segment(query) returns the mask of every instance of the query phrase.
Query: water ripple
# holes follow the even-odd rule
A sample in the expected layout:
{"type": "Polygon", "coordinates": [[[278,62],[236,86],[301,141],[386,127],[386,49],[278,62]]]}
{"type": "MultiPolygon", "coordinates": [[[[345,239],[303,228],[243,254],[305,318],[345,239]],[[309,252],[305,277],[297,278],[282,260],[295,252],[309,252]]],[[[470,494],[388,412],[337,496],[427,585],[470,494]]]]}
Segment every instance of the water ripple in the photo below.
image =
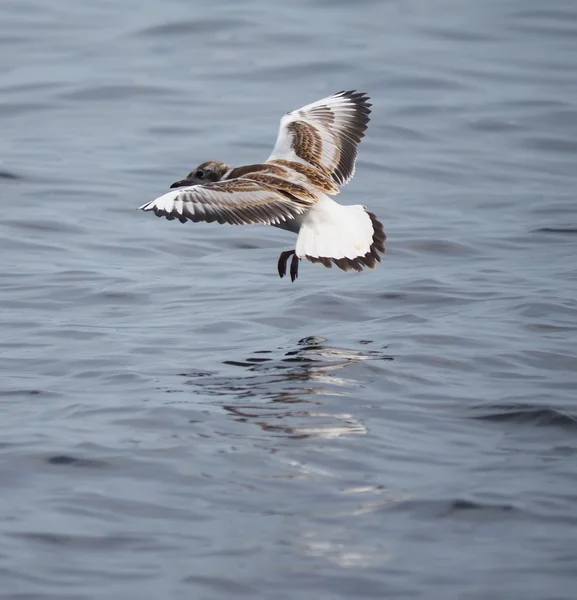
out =
{"type": "Polygon", "coordinates": [[[195,7],[183,0],[49,2],[6,0],[0,26],[0,185],[2,192],[0,295],[0,477],[2,481],[0,575],[3,597],[73,599],[227,597],[273,598],[553,598],[575,598],[577,515],[575,507],[577,350],[575,157],[577,133],[575,2],[429,0],[425,2],[296,0],[292,3],[214,2],[195,7]],[[349,274],[304,262],[296,284],[277,277],[278,253],[294,246],[294,236],[272,228],[170,223],[135,210],[203,160],[215,158],[239,165],[264,161],[272,149],[282,114],[343,88],[367,90],[373,103],[370,126],[362,143],[355,176],[338,197],[343,203],[367,205],[385,222],[389,250],[376,270],[349,274]]]}

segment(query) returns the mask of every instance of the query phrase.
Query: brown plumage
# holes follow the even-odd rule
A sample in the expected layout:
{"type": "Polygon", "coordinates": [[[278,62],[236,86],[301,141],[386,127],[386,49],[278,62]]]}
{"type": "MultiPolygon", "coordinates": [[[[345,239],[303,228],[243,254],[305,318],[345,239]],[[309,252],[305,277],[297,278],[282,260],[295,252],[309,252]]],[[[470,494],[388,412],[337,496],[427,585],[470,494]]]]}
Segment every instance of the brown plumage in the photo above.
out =
{"type": "Polygon", "coordinates": [[[337,185],[333,182],[331,177],[322,169],[311,167],[298,162],[280,159],[274,159],[266,162],[267,165],[273,164],[282,166],[292,171],[296,171],[300,175],[307,181],[316,188],[328,194],[338,194],[340,190],[337,185]]]}

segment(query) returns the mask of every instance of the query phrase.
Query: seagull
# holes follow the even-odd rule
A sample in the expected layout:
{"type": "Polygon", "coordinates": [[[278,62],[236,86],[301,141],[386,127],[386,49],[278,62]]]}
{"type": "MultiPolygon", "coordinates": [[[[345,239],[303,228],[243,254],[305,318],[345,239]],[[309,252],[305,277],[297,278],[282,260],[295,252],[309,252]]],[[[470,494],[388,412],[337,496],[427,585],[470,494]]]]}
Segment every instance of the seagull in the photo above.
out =
{"type": "Polygon", "coordinates": [[[353,90],[340,92],[288,113],[281,119],[279,133],[272,153],[264,163],[233,167],[223,162],[212,160],[201,163],[184,178],[172,184],[171,191],[139,207],[142,211],[151,211],[170,220],[225,223],[237,225],[265,224],[298,234],[295,248],[281,253],[277,265],[280,278],[286,276],[288,260],[292,255],[289,273],[293,282],[297,279],[300,260],[304,258],[330,268],[333,263],[342,270],[363,271],[364,267],[373,269],[381,259],[379,253],[384,253],[386,236],[381,221],[363,205],[342,205],[331,199],[354,176],[358,145],[367,130],[371,105],[367,94],[353,90]]]}

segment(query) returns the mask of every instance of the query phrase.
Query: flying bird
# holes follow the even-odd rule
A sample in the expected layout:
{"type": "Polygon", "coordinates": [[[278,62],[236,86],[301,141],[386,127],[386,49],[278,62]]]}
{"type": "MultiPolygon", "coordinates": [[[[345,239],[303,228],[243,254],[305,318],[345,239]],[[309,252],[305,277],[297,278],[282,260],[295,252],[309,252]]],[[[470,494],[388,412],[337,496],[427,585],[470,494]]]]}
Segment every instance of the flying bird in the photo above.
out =
{"type": "Polygon", "coordinates": [[[298,234],[295,248],[281,253],[278,262],[278,272],[281,278],[286,275],[288,259],[292,256],[289,272],[293,283],[298,276],[299,262],[304,258],[331,268],[333,263],[344,271],[374,268],[381,259],[379,253],[384,253],[386,236],[381,221],[363,205],[342,205],[330,198],[354,176],[358,145],[366,132],[371,106],[368,95],[353,90],[339,92],[286,114],[281,120],[278,136],[272,153],[264,163],[233,167],[223,162],[213,160],[201,163],[184,178],[172,184],[171,191],[138,208],[144,211],[152,211],[158,216],[182,221],[227,223],[237,225],[261,224],[269,225],[298,234]]]}

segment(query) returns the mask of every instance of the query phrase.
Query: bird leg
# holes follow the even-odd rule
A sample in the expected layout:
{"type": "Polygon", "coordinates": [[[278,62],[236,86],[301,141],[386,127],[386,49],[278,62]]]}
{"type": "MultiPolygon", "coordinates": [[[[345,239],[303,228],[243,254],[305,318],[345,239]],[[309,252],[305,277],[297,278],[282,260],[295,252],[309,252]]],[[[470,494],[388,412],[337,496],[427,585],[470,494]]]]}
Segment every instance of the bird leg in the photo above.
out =
{"type": "Polygon", "coordinates": [[[298,257],[295,252],[291,262],[290,269],[291,281],[294,282],[298,276],[298,271],[300,259],[298,257]]]}
{"type": "Polygon", "coordinates": [[[278,273],[281,278],[286,275],[287,263],[290,256],[295,254],[295,250],[289,250],[281,253],[278,262],[278,273]]]}

